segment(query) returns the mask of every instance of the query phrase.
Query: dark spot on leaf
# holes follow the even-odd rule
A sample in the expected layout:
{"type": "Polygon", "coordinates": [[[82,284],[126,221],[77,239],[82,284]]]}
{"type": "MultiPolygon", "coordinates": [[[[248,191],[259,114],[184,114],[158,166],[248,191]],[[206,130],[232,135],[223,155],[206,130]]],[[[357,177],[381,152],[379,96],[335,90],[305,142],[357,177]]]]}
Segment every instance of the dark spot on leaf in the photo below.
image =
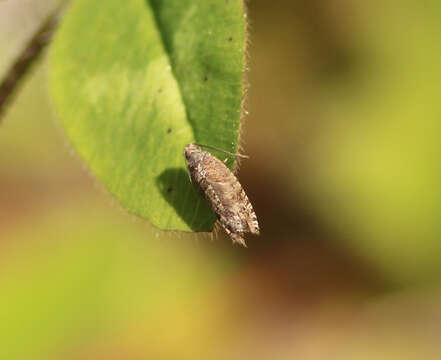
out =
{"type": "Polygon", "coordinates": [[[233,39],[233,37],[229,37],[228,40],[229,41],[231,42],[233,39]]]}
{"type": "Polygon", "coordinates": [[[171,193],[173,191],[172,187],[168,187],[167,189],[167,193],[171,193]]]}
{"type": "Polygon", "coordinates": [[[204,76],[204,82],[207,82],[208,80],[208,76],[204,76]]]}
{"type": "Polygon", "coordinates": [[[168,127],[167,132],[169,135],[172,131],[172,129],[170,128],[169,129],[168,127]]]}
{"type": "Polygon", "coordinates": [[[158,91],[158,93],[162,93],[163,89],[161,88],[159,88],[158,91]]]}

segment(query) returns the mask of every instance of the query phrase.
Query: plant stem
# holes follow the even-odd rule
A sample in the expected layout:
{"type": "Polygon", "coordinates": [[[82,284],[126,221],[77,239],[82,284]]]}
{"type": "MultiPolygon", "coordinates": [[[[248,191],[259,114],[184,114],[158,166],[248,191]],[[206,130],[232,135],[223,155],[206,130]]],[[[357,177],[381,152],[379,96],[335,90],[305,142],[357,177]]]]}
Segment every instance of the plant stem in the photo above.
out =
{"type": "Polygon", "coordinates": [[[65,3],[64,1],[61,5],[57,6],[36,31],[32,37],[27,43],[7,72],[5,78],[0,83],[0,124],[2,118],[5,113],[7,106],[16,90],[32,66],[40,56],[44,49],[50,42],[50,40],[56,29],[61,11],[64,7],[65,3]]]}

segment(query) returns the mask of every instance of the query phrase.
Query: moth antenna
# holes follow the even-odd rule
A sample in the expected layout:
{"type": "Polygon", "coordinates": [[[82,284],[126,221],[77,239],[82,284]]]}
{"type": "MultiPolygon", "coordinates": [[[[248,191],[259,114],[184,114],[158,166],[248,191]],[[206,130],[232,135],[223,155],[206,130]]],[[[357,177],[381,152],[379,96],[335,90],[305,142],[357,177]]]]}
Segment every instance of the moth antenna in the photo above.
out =
{"type": "Polygon", "coordinates": [[[238,153],[235,154],[222,149],[214,146],[206,145],[205,145],[194,143],[194,145],[205,148],[207,148],[219,151],[232,156],[236,157],[245,158],[249,158],[249,156],[238,153]]]}

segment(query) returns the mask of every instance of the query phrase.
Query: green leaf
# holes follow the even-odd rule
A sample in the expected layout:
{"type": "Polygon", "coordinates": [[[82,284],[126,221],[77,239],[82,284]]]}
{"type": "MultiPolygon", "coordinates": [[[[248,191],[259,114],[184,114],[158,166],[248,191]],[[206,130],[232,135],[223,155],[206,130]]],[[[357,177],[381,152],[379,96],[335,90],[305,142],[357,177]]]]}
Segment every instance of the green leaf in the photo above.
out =
{"type": "MultiPolygon", "coordinates": [[[[115,0],[99,1],[77,0],[72,4],[55,39],[51,53],[50,88],[55,111],[74,147],[87,164],[90,170],[129,211],[147,219],[161,229],[204,231],[212,229],[215,218],[208,206],[191,184],[186,173],[182,152],[186,144],[195,141],[236,152],[238,143],[242,100],[245,41],[245,18],[242,0],[133,0],[125,3],[115,0]]],[[[228,166],[232,168],[234,159],[229,159],[228,166]]]]}

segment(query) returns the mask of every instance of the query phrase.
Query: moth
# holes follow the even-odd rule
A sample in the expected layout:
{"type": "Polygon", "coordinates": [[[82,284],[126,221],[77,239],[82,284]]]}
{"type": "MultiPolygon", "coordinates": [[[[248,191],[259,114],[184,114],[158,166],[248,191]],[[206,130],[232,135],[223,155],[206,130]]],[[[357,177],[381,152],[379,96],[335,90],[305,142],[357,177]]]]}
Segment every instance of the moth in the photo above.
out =
{"type": "Polygon", "coordinates": [[[259,225],[253,207],[239,181],[230,169],[220,160],[207,151],[203,151],[200,147],[212,148],[221,151],[231,155],[245,157],[244,155],[230,153],[226,151],[210,146],[192,143],[185,146],[184,151],[184,155],[191,182],[198,188],[215,213],[221,225],[233,242],[246,246],[244,238],[245,233],[259,234],[259,225]]]}

